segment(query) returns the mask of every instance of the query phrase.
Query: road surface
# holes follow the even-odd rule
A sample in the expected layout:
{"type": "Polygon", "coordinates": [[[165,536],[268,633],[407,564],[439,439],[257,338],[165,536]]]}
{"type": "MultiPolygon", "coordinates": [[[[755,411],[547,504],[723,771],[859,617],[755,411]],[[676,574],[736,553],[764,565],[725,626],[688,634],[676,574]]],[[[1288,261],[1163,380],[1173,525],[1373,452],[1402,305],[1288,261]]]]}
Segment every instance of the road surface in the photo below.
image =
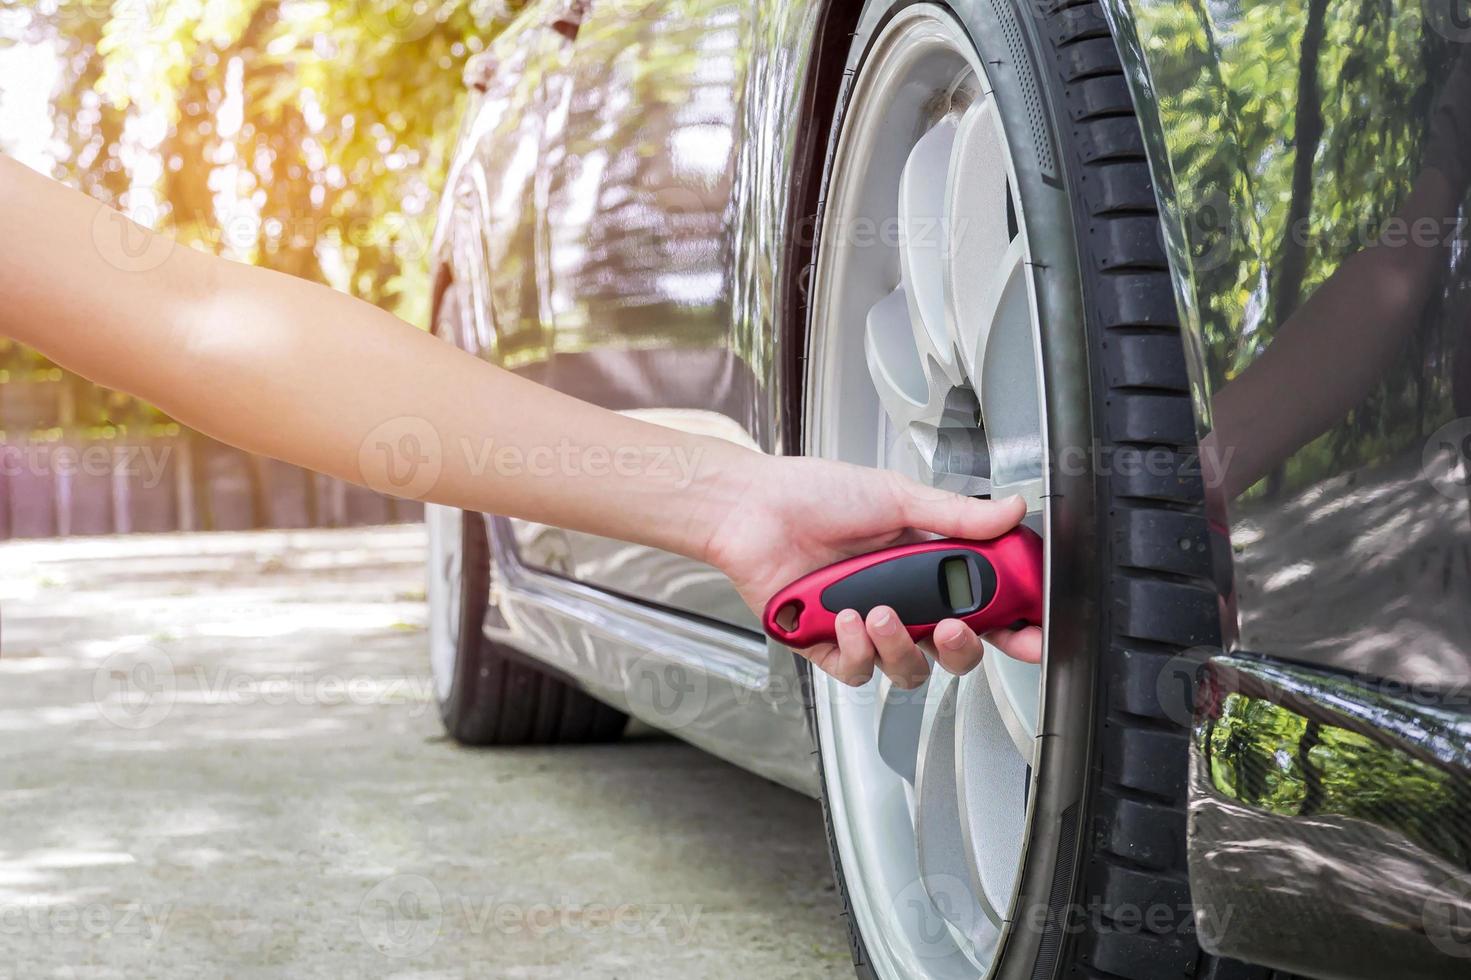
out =
{"type": "Polygon", "coordinates": [[[816,804],[654,732],[636,732],[622,744],[594,748],[470,751],[444,741],[431,698],[425,652],[421,526],[346,530],[142,536],[5,543],[0,553],[0,976],[25,977],[572,977],[850,977],[851,973],[816,804]]]}

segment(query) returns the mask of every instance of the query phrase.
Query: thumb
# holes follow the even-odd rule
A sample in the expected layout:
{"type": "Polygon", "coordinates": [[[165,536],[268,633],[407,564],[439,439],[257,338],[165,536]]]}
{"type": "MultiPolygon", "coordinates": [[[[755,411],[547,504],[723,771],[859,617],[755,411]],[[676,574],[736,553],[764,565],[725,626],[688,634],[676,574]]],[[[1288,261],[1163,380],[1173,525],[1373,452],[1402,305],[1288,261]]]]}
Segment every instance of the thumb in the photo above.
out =
{"type": "Polygon", "coordinates": [[[1026,504],[1021,496],[1012,496],[996,501],[975,499],[913,483],[904,488],[907,494],[907,502],[904,509],[906,523],[913,527],[948,537],[984,540],[996,537],[1017,526],[1026,515],[1026,504]]]}

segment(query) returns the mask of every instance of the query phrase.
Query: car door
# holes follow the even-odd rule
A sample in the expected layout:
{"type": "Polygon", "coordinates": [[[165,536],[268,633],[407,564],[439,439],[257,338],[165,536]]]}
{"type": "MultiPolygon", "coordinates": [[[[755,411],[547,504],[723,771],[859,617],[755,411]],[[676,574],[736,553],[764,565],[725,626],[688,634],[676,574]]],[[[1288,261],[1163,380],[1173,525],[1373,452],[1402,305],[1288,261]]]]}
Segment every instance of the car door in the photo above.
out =
{"type": "MultiPolygon", "coordinates": [[[[562,65],[545,82],[545,129],[534,193],[540,227],[536,251],[541,332],[533,346],[522,348],[517,370],[559,390],[663,424],[726,438],[756,448],[771,449],[771,392],[750,354],[761,345],[742,342],[735,275],[740,210],[738,113],[749,93],[743,50],[755,13],[753,5],[729,0],[569,3],[551,16],[562,65]]],[[[724,577],[708,566],[656,550],[535,524],[515,522],[514,537],[522,562],[626,595],[740,626],[755,627],[755,620],[724,577]]]]}
{"type": "Polygon", "coordinates": [[[1464,205],[1471,182],[1471,36],[1436,5],[1307,3],[1290,18],[1263,0],[1235,0],[1202,8],[1148,1],[1130,6],[1158,104],[1162,134],[1190,252],[1202,387],[1212,401],[1202,462],[1219,521],[1228,520],[1235,576],[1228,639],[1241,649],[1436,690],[1461,684],[1471,672],[1471,514],[1466,478],[1471,404],[1467,333],[1471,276],[1464,245],[1464,205]],[[1209,119],[1213,139],[1200,138],[1202,119],[1209,119]]]}
{"type": "Polygon", "coordinates": [[[559,38],[536,20],[519,20],[498,39],[492,49],[472,61],[466,71],[466,83],[478,93],[479,107],[470,117],[476,165],[465,169],[455,197],[456,222],[465,232],[456,236],[456,250],[484,250],[482,255],[458,255],[455,264],[467,278],[475,337],[465,337],[465,345],[511,368],[546,347],[546,331],[535,277],[539,220],[535,189],[547,110],[548,77],[560,55],[559,38]]]}

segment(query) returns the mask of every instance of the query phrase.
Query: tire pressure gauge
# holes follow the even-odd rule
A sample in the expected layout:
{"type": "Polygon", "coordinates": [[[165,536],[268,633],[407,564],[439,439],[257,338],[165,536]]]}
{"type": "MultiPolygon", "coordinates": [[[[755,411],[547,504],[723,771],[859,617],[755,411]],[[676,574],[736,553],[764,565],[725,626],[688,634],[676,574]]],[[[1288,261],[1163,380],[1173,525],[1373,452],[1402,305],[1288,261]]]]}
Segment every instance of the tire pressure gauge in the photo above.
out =
{"type": "Polygon", "coordinates": [[[941,620],[957,617],[977,633],[1022,624],[1042,625],[1043,552],[1041,538],[1027,527],[1019,527],[990,541],[940,539],[899,546],[841,561],[801,577],[774,594],[764,610],[763,625],[769,636],[796,649],[834,640],[836,615],[849,607],[865,617],[877,605],[891,606],[914,639],[928,638],[941,620]]]}

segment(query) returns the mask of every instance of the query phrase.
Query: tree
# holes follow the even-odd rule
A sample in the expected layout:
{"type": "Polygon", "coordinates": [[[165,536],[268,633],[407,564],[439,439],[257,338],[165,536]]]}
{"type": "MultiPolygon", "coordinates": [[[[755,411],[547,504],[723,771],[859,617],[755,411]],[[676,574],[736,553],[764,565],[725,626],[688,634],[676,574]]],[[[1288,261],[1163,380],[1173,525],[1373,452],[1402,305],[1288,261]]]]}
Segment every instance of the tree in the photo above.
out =
{"type": "MultiPolygon", "coordinates": [[[[62,62],[62,79],[49,99],[54,126],[54,175],[192,245],[335,286],[426,327],[430,300],[427,264],[434,209],[463,105],[462,64],[504,29],[520,5],[506,0],[399,3],[383,0],[320,4],[288,0],[245,0],[227,5],[184,0],[57,0],[25,7],[5,43],[49,44],[62,62]]],[[[113,402],[110,418],[129,413],[113,402]]]]}

